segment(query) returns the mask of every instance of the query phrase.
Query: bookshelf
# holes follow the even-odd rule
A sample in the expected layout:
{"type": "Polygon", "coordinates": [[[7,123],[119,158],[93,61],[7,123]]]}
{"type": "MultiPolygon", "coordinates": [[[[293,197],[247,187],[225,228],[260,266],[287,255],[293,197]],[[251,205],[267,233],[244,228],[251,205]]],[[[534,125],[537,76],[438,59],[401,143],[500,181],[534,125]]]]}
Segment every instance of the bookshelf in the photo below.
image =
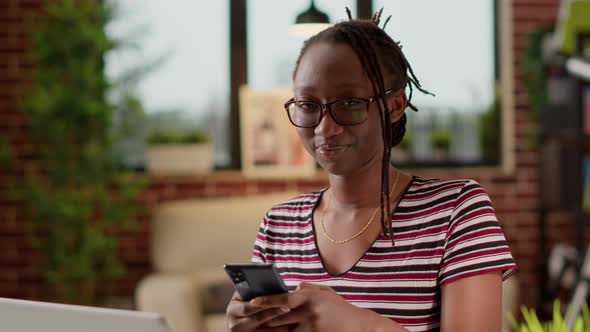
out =
{"type": "Polygon", "coordinates": [[[553,96],[541,112],[540,172],[541,178],[539,182],[541,197],[539,227],[538,261],[540,276],[540,294],[541,311],[550,311],[551,302],[557,296],[556,289],[549,286],[548,267],[549,249],[547,243],[548,214],[555,211],[570,211],[575,219],[572,239],[580,258],[575,267],[579,270],[586,251],[584,240],[585,223],[590,217],[590,55],[584,52],[584,46],[590,39],[590,31],[575,33],[576,53],[571,57],[558,56],[548,64],[549,79],[557,84],[548,84],[548,94],[553,96]]]}

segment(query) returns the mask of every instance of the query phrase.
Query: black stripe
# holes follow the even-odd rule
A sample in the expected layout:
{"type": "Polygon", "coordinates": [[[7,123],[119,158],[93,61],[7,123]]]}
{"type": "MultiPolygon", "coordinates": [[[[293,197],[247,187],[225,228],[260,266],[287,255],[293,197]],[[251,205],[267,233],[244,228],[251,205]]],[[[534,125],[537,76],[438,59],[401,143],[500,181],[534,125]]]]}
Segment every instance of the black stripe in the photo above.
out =
{"type": "Polygon", "coordinates": [[[470,246],[456,251],[451,252],[453,253],[445,258],[447,261],[456,256],[472,252],[473,251],[481,250],[486,249],[495,249],[500,248],[508,246],[507,245],[506,241],[503,240],[501,241],[488,242],[470,246]]]}
{"type": "MultiPolygon", "coordinates": [[[[266,232],[265,232],[267,236],[281,239],[296,238],[300,239],[313,237],[313,230],[303,233],[295,233],[297,232],[289,233],[282,233],[274,232],[270,230],[266,230],[266,232]]],[[[268,242],[271,243],[273,239],[267,239],[268,242]]]]}
{"type": "MultiPolygon", "coordinates": [[[[465,184],[469,181],[461,180],[454,181],[450,180],[452,181],[445,181],[441,183],[439,181],[434,182],[434,183],[439,182],[436,184],[421,188],[419,188],[415,189],[410,192],[408,192],[408,197],[412,197],[410,196],[414,194],[428,193],[431,191],[445,187],[450,186],[454,186],[460,184],[465,184]]],[[[455,188],[455,190],[457,189],[459,188],[455,188]]]]}
{"type": "Polygon", "coordinates": [[[304,205],[308,203],[309,203],[313,205],[317,199],[317,197],[322,193],[319,191],[315,192],[311,192],[303,193],[288,200],[288,201],[275,205],[275,207],[286,206],[291,206],[304,205]],[[308,196],[309,197],[304,197],[304,196],[308,196]]]}
{"type": "Polygon", "coordinates": [[[254,251],[257,251],[263,255],[265,255],[265,250],[261,247],[257,245],[254,246],[254,251]]]}
{"type": "Polygon", "coordinates": [[[427,309],[409,309],[405,310],[399,309],[384,309],[382,308],[370,309],[384,316],[395,316],[410,317],[415,318],[418,316],[438,316],[440,312],[438,307],[427,309]]]}
{"type": "Polygon", "coordinates": [[[426,223],[408,226],[401,226],[395,227],[395,222],[394,225],[394,233],[397,232],[407,232],[419,230],[427,228],[439,226],[448,223],[449,219],[448,217],[443,217],[439,218],[430,220],[426,223]]]}
{"type": "Polygon", "coordinates": [[[438,290],[438,286],[426,287],[361,287],[339,286],[334,286],[333,289],[340,294],[349,293],[365,293],[374,295],[378,295],[379,293],[388,294],[435,294],[438,290]]]}
{"type": "MultiPolygon", "coordinates": [[[[369,248],[368,253],[374,253],[379,254],[390,253],[409,252],[414,250],[425,249],[431,249],[442,248],[444,244],[444,239],[441,239],[437,241],[427,242],[423,242],[415,244],[402,246],[396,243],[395,247],[388,246],[384,247],[378,247],[372,246],[374,247],[369,248]]],[[[395,238],[395,232],[394,234],[394,240],[395,238]]]]}
{"type": "Polygon", "coordinates": [[[495,221],[486,221],[484,222],[480,222],[476,224],[463,228],[465,229],[457,230],[453,231],[453,232],[449,238],[449,242],[450,242],[468,233],[469,233],[481,230],[490,229],[500,229],[499,224],[495,221]]]}
{"type": "MultiPolygon", "coordinates": [[[[371,273],[389,273],[412,272],[421,272],[438,271],[440,264],[423,264],[425,265],[411,264],[413,265],[391,266],[363,267],[357,266],[353,267],[352,271],[356,272],[371,273]]],[[[392,277],[396,277],[393,274],[392,277]]]]}
{"type": "Polygon", "coordinates": [[[314,205],[316,200],[317,200],[317,196],[313,198],[307,198],[303,200],[291,201],[289,201],[273,206],[271,210],[274,209],[279,209],[282,207],[303,207],[312,206],[314,205]]]}
{"type": "Polygon", "coordinates": [[[465,215],[466,214],[474,211],[475,210],[482,208],[487,208],[492,207],[492,205],[488,198],[487,200],[478,202],[477,203],[473,203],[468,206],[464,207],[460,212],[455,215],[455,219],[453,220],[459,219],[465,215]]]}
{"type": "Polygon", "coordinates": [[[476,264],[474,264],[456,269],[445,273],[440,276],[440,280],[443,280],[454,275],[459,274],[463,272],[478,271],[476,270],[487,268],[510,264],[514,264],[514,260],[511,258],[507,258],[505,259],[500,259],[492,261],[476,264]]]}
{"type": "MultiPolygon", "coordinates": [[[[266,249],[266,254],[269,255],[284,256],[288,255],[301,257],[310,256],[316,256],[317,254],[317,250],[313,249],[307,250],[281,250],[269,248],[266,249]]],[[[294,258],[293,261],[295,260],[294,258]]]]}
{"type": "Polygon", "coordinates": [[[271,214],[267,220],[270,222],[288,222],[292,221],[299,222],[305,222],[309,221],[311,212],[311,210],[310,210],[308,215],[304,216],[294,216],[296,217],[288,216],[279,216],[271,214]]]}
{"type": "Polygon", "coordinates": [[[407,207],[401,206],[401,205],[397,207],[396,212],[402,213],[406,213],[419,212],[423,210],[438,206],[451,201],[455,201],[456,197],[456,195],[446,195],[435,200],[427,202],[424,203],[416,206],[407,207]]]}
{"type": "Polygon", "coordinates": [[[296,273],[301,274],[307,276],[310,274],[325,274],[325,270],[322,268],[299,268],[287,266],[283,266],[277,265],[277,269],[281,274],[284,273],[296,273]]]}

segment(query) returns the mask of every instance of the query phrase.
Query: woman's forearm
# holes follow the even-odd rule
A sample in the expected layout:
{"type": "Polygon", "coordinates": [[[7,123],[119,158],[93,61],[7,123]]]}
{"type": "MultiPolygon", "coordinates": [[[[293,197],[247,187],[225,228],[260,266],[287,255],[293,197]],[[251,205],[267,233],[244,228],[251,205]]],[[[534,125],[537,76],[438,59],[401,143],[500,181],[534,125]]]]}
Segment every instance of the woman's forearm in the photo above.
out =
{"type": "Polygon", "coordinates": [[[360,311],[362,311],[361,316],[359,319],[360,324],[362,325],[359,331],[374,332],[408,332],[408,330],[403,327],[399,324],[394,321],[375,312],[371,310],[359,308],[360,311]]]}

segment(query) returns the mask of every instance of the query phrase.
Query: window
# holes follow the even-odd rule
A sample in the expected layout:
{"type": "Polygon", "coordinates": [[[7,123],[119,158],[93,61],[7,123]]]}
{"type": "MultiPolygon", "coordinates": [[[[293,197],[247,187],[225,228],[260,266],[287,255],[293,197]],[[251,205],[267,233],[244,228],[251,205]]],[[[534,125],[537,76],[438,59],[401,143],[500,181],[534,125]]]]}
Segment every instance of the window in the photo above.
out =
{"type": "MultiPolygon", "coordinates": [[[[109,36],[118,39],[130,39],[137,46],[126,48],[109,55],[106,60],[107,75],[114,80],[130,68],[144,65],[162,59],[140,81],[136,88],[137,93],[143,103],[150,122],[149,126],[197,127],[208,128],[215,144],[215,159],[218,166],[229,164],[228,132],[229,92],[229,1],[219,1],[147,0],[139,2],[132,0],[112,0],[118,8],[118,17],[108,28],[109,36]]],[[[142,143],[135,142],[133,150],[126,162],[135,165],[143,165],[144,153],[142,143]]]]}
{"type": "MultiPolygon", "coordinates": [[[[289,33],[289,28],[295,21],[297,15],[307,9],[310,5],[310,0],[291,0],[287,1],[265,0],[248,0],[247,16],[248,45],[248,85],[251,90],[266,90],[279,87],[290,87],[292,71],[300,49],[305,38],[304,36],[294,36],[289,33]]],[[[332,22],[340,21],[346,18],[345,6],[350,9],[354,18],[356,14],[356,3],[352,0],[324,0],[315,2],[316,8],[327,14],[332,22]]]]}
{"type": "MultiPolygon", "coordinates": [[[[292,70],[304,38],[290,35],[289,30],[297,15],[309,7],[310,0],[278,1],[274,0],[206,1],[171,1],[145,0],[138,7],[133,0],[113,0],[124,8],[122,16],[108,31],[113,37],[121,38],[139,31],[138,48],[116,53],[107,57],[107,73],[114,77],[130,65],[142,64],[163,55],[165,60],[142,80],[137,89],[148,113],[154,117],[180,118],[179,125],[193,124],[208,127],[212,132],[216,150],[216,166],[227,166],[236,155],[230,155],[230,135],[238,128],[230,128],[230,104],[238,93],[230,80],[230,59],[239,59],[233,69],[243,72],[235,82],[247,82],[251,90],[270,90],[276,88],[290,88],[292,70]],[[230,24],[243,25],[245,19],[247,41],[244,48],[230,48],[230,24]],[[230,21],[230,6],[234,7],[238,2],[241,6],[239,18],[230,21]]],[[[503,147],[510,146],[512,125],[511,39],[509,5],[493,0],[480,1],[456,0],[442,2],[390,0],[371,0],[374,11],[384,6],[384,16],[393,15],[386,30],[397,41],[401,41],[405,53],[424,87],[436,94],[435,98],[414,92],[413,102],[422,111],[418,113],[409,112],[408,137],[401,148],[395,149],[394,156],[400,165],[412,166],[495,165],[513,160],[511,152],[503,147]],[[448,146],[446,155],[436,153],[435,146],[448,146]],[[409,156],[403,157],[402,148],[407,146],[409,156]],[[486,144],[481,144],[482,128],[486,138],[486,144]],[[499,103],[494,103],[497,94],[503,96],[499,103]],[[491,120],[481,121],[485,113],[491,120]]],[[[348,6],[356,18],[359,0],[316,0],[316,7],[327,14],[332,22],[347,19],[344,8],[348,6]]]]}
{"type": "Polygon", "coordinates": [[[384,8],[383,17],[392,16],[386,28],[389,35],[396,41],[400,41],[406,56],[423,87],[437,95],[434,97],[414,92],[413,103],[422,111],[418,113],[408,112],[408,130],[412,132],[411,153],[415,164],[470,164],[497,163],[499,155],[490,155],[494,149],[499,149],[500,139],[499,116],[493,117],[494,108],[496,79],[495,19],[495,1],[491,0],[480,1],[456,0],[442,2],[423,0],[410,1],[396,0],[373,0],[373,9],[384,8]],[[450,143],[447,156],[438,155],[436,149],[450,143]],[[495,147],[486,146],[490,141],[489,137],[482,140],[481,135],[498,135],[497,140],[490,140],[495,147]]]}

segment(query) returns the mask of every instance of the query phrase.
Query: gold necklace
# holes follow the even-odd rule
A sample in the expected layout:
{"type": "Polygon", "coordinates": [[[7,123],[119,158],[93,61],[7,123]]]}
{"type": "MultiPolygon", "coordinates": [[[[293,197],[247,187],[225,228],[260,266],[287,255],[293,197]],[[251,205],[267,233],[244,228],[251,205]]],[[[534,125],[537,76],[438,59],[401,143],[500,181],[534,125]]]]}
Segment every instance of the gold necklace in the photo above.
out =
{"type": "MultiPolygon", "coordinates": [[[[380,207],[376,208],[370,219],[362,229],[350,238],[342,240],[335,240],[329,236],[325,227],[324,221],[324,217],[326,213],[330,206],[332,198],[332,195],[331,195],[326,207],[323,212],[320,220],[321,226],[322,231],[325,237],[331,242],[335,244],[343,244],[349,242],[354,239],[358,237],[365,232],[374,219],[378,210],[380,209],[380,207]]],[[[397,175],[391,190],[390,193],[390,197],[394,190],[398,181],[399,177],[399,171],[397,171],[397,175]]]]}

